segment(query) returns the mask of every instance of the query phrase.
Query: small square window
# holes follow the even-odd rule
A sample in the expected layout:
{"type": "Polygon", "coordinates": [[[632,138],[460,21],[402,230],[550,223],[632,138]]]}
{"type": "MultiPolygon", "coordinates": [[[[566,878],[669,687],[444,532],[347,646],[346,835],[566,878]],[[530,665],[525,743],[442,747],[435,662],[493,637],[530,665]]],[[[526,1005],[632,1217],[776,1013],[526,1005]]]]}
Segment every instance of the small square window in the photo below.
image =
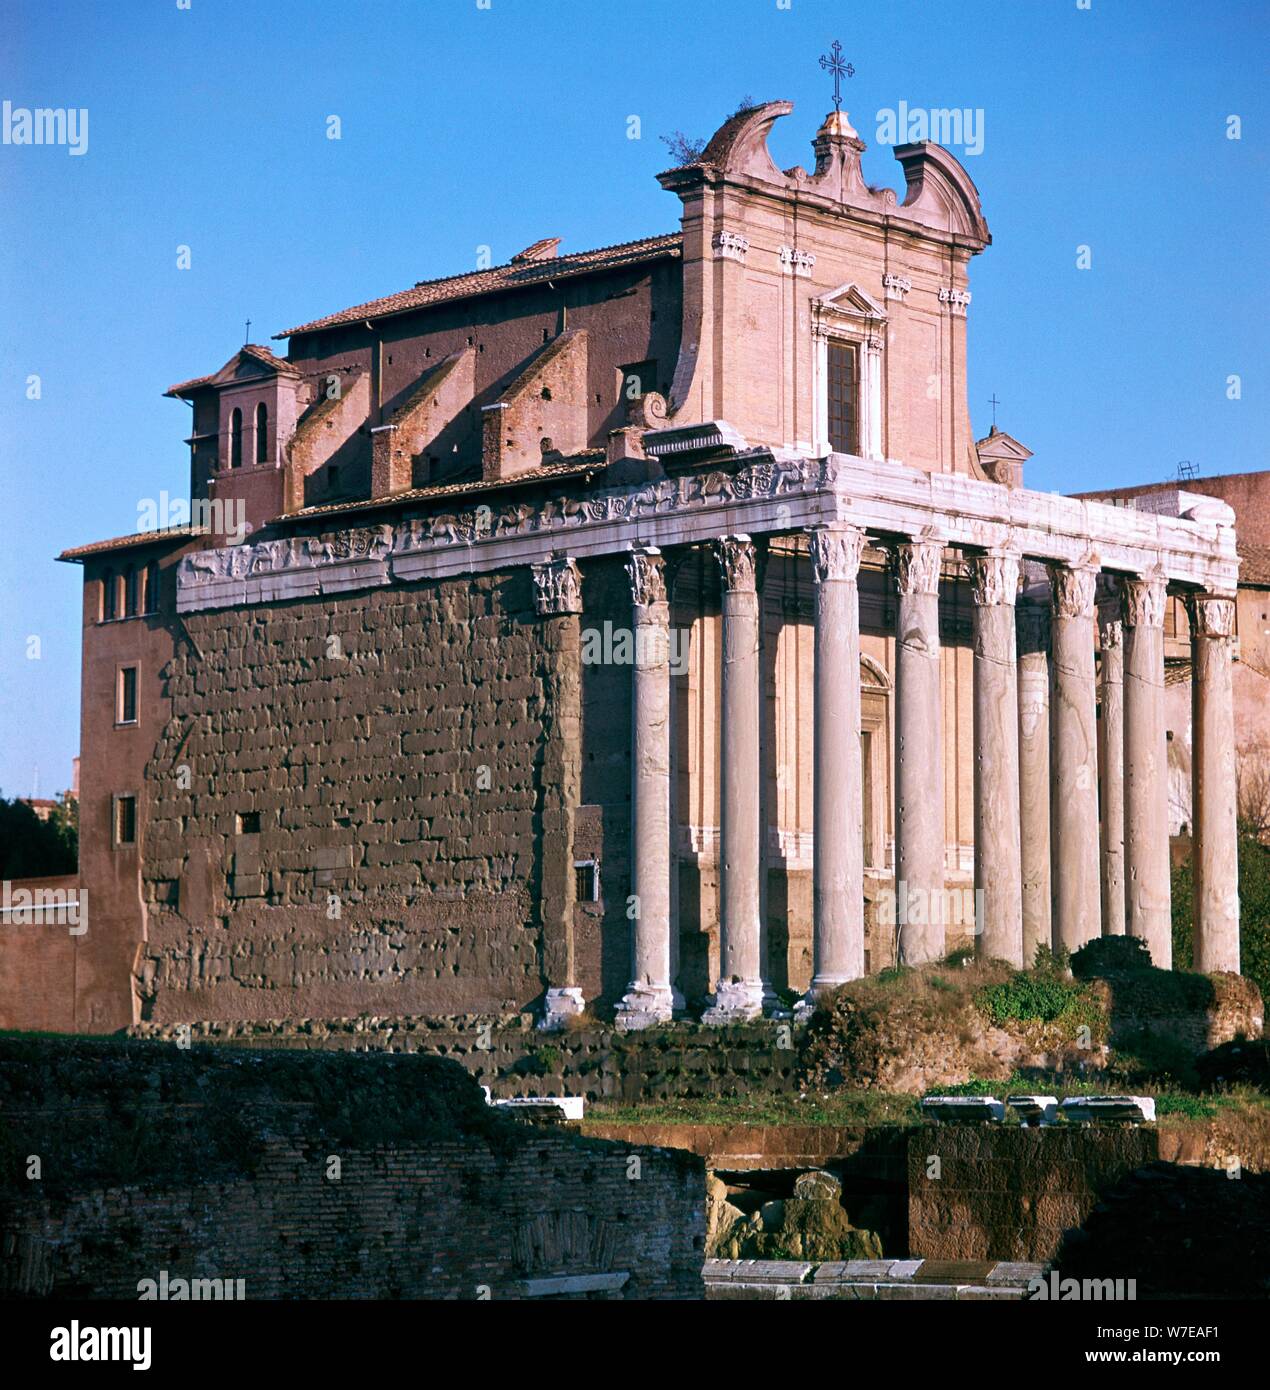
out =
{"type": "Polygon", "coordinates": [[[114,802],[114,841],[117,846],[133,845],[136,841],[136,796],[131,794],[116,795],[114,802]]]}
{"type": "Polygon", "coordinates": [[[137,669],[134,665],[120,668],[118,672],[117,717],[117,724],[133,724],[137,722],[137,669]]]}
{"type": "Polygon", "coordinates": [[[236,817],[236,829],[238,834],[258,834],[260,830],[261,819],[259,811],[248,811],[238,813],[236,817]]]}
{"type": "Polygon", "coordinates": [[[600,898],[599,885],[599,863],[593,860],[575,862],[575,894],[577,902],[598,902],[600,898]]]}

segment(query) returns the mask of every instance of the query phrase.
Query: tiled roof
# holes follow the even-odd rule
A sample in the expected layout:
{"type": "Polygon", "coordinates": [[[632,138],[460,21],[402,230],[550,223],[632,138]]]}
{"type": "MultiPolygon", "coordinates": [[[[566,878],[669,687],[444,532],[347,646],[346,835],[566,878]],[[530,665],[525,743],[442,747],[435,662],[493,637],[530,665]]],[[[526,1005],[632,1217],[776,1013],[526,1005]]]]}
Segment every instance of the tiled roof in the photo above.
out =
{"type": "Polygon", "coordinates": [[[1241,542],[1237,541],[1236,548],[1241,562],[1239,574],[1239,584],[1261,587],[1270,587],[1270,546],[1241,542]]]}
{"type": "Polygon", "coordinates": [[[624,266],[680,253],[682,234],[674,233],[541,260],[518,261],[501,266],[417,284],[408,290],[372,301],[291,328],[274,336],[279,339],[341,325],[399,314],[441,303],[571,276],[624,266]]]}
{"type": "Polygon", "coordinates": [[[168,396],[178,396],[211,382],[242,354],[248,355],[271,369],[290,375],[299,375],[298,370],[292,363],[278,356],[268,346],[255,344],[245,344],[228,363],[216,372],[170,386],[164,394],[168,396]]]}
{"type": "Polygon", "coordinates": [[[529,470],[505,479],[489,480],[480,479],[421,487],[377,498],[361,499],[316,505],[275,518],[275,523],[300,521],[336,513],[371,510],[417,502],[424,502],[458,496],[573,478],[600,471],[606,466],[606,451],[600,448],[573,455],[556,463],[529,470]]]}
{"type": "Polygon", "coordinates": [[[56,558],[61,561],[75,562],[92,556],[164,541],[180,541],[207,534],[206,529],[190,527],[173,527],[166,529],[134,534],[90,543],[65,550],[56,558]]]}

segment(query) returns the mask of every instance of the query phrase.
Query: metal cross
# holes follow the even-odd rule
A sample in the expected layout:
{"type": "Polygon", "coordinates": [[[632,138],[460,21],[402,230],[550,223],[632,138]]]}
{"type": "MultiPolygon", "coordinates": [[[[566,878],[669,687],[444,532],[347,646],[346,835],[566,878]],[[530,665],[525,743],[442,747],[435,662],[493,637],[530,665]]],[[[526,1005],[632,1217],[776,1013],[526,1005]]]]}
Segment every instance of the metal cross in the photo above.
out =
{"type": "Polygon", "coordinates": [[[248,343],[250,340],[250,330],[252,321],[248,318],[245,325],[245,334],[244,343],[248,343]]]}
{"type": "Polygon", "coordinates": [[[821,55],[819,61],[821,68],[834,73],[834,101],[835,111],[840,110],[841,104],[840,83],[842,76],[850,77],[854,75],[855,70],[849,62],[844,64],[842,60],[842,46],[836,38],[831,45],[829,55],[821,55]]]}
{"type": "Polygon", "coordinates": [[[995,429],[996,426],[996,408],[1001,403],[995,396],[995,391],[994,394],[990,399],[990,403],[993,409],[992,425],[995,429]]]}

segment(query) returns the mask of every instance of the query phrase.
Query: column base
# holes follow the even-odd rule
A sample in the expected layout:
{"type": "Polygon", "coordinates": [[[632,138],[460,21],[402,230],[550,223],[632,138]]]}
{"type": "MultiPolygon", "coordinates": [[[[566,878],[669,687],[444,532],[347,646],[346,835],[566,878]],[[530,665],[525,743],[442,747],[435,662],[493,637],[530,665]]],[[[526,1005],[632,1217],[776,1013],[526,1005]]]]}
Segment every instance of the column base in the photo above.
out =
{"type": "Polygon", "coordinates": [[[668,986],[655,986],[633,983],[618,1004],[615,1019],[615,1026],[621,1031],[631,1031],[666,1023],[672,1019],[674,1010],[674,993],[668,986]]]}
{"type": "Polygon", "coordinates": [[[579,1016],[585,1011],[586,1005],[582,990],[577,987],[550,988],[546,991],[543,1015],[537,1026],[540,1030],[547,1031],[557,1030],[564,1027],[569,1019],[579,1016]]]}
{"type": "Polygon", "coordinates": [[[714,1025],[722,1025],[753,1020],[763,1015],[765,994],[762,982],[719,981],[712,1003],[702,1016],[702,1023],[714,1025]]]}

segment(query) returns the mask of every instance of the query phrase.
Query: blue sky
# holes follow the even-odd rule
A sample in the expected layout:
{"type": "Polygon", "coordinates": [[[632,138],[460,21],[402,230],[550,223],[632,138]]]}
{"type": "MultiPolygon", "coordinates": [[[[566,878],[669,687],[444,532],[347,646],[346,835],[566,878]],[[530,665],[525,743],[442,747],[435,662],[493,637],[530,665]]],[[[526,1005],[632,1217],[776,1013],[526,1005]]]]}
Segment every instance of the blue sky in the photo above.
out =
{"type": "Polygon", "coordinates": [[[1266,0],[1038,0],[694,0],[403,0],[287,2],[6,0],[0,43],[0,97],[20,106],[88,108],[88,151],[0,144],[0,497],[7,525],[0,558],[0,792],[29,795],[37,764],[41,795],[65,785],[78,746],[80,571],[52,560],[62,547],[136,530],[140,500],[187,488],[187,408],[160,395],[169,383],[217,368],[240,343],[248,316],[256,342],[291,324],[473,265],[481,244],[500,262],[536,239],[559,234],[570,251],[675,229],[679,204],[653,178],[673,161],[658,136],[676,129],[708,136],[743,97],[792,99],[796,109],[772,134],[777,165],[812,164],[810,141],[832,98],[817,60],[836,36],[856,70],[843,101],[869,147],[864,168],[872,183],[902,187],[899,167],[877,141],[878,113],[888,107],[981,109],[984,150],[963,160],[980,190],[995,244],[971,265],[970,398],[976,433],[986,432],[995,391],[1001,424],[1034,450],[1028,485],[1071,492],[1172,476],[1183,458],[1209,474],[1266,468],[1267,104],[1264,64],[1270,21],[1266,0]],[[1228,376],[1241,377],[1241,399],[1227,399],[1228,376]],[[1090,247],[1091,268],[1076,269],[1079,245],[1090,247]],[[1231,114],[1240,117],[1242,139],[1226,138],[1231,114]],[[340,117],[341,140],[326,138],[330,115],[340,117]],[[629,116],[639,116],[642,139],[627,138],[629,116]]]}

